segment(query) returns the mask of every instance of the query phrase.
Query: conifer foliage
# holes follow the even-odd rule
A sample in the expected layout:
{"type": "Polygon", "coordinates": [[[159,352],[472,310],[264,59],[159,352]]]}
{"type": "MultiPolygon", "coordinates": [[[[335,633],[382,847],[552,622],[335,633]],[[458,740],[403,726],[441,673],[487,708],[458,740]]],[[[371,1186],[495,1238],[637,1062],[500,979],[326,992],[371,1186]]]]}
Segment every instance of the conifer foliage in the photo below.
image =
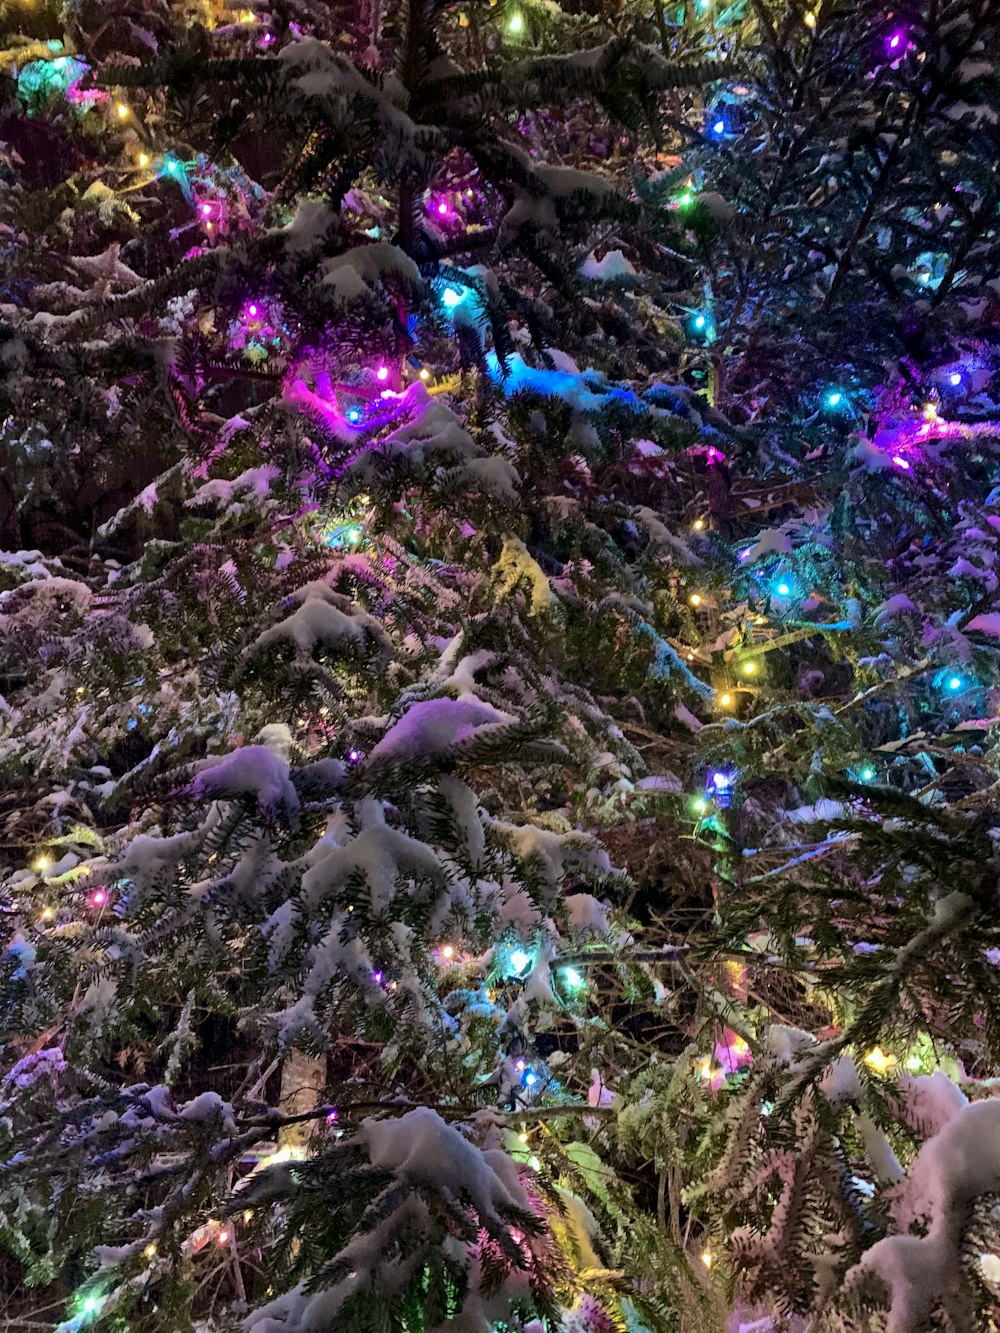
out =
{"type": "Polygon", "coordinates": [[[0,1311],[10,1329],[231,1333],[698,1333],[990,1327],[1000,1316],[999,918],[996,860],[1000,515],[999,16],[990,0],[923,0],[899,12],[867,0],[575,4],[277,0],[0,0],[0,915],[0,1311]]]}

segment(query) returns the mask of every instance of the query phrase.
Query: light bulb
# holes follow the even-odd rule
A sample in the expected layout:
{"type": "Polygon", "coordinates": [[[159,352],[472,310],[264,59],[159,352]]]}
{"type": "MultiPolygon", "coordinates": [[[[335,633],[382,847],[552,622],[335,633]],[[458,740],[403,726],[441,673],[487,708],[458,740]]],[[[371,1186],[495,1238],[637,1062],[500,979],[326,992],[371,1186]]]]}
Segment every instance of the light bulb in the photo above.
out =
{"type": "Polygon", "coordinates": [[[242,1214],[242,1220],[246,1223],[250,1222],[253,1217],[253,1209],[245,1209],[242,1214]]]}
{"type": "Polygon", "coordinates": [[[526,1145],[529,1141],[529,1134],[525,1131],[521,1131],[517,1137],[519,1142],[526,1145]]]}
{"type": "Polygon", "coordinates": [[[445,944],[440,951],[442,957],[447,960],[454,958],[455,952],[454,946],[450,944],[445,944]]]}
{"type": "Polygon", "coordinates": [[[346,416],[348,421],[355,424],[361,419],[361,411],[356,407],[352,407],[347,410],[346,416]]]}
{"type": "Polygon", "coordinates": [[[954,387],[956,387],[962,383],[962,375],[958,372],[952,372],[949,376],[949,383],[954,387]]]}
{"type": "Polygon", "coordinates": [[[380,365],[376,372],[377,381],[384,382],[389,378],[389,369],[384,365],[380,365]]]}
{"type": "Polygon", "coordinates": [[[910,470],[911,464],[905,459],[898,455],[894,455],[891,460],[895,466],[903,470],[910,470]]]}
{"type": "Polygon", "coordinates": [[[106,890],[102,889],[97,889],[91,896],[91,904],[96,907],[103,907],[108,902],[108,896],[106,890]]]}
{"type": "Polygon", "coordinates": [[[691,805],[695,813],[701,814],[706,810],[708,802],[704,798],[700,797],[697,797],[692,800],[691,805]]]}
{"type": "Polygon", "coordinates": [[[960,690],[962,686],[962,682],[961,678],[957,676],[953,676],[947,681],[948,689],[954,692],[960,690]]]}
{"type": "Polygon", "coordinates": [[[730,707],[732,704],[732,696],[728,693],[724,693],[719,700],[721,707],[730,707]]]}
{"type": "Polygon", "coordinates": [[[200,210],[205,217],[210,217],[212,212],[212,208],[211,204],[206,202],[200,206],[200,210]]]}
{"type": "Polygon", "coordinates": [[[48,907],[43,908],[40,914],[41,921],[45,922],[49,922],[53,920],[55,915],[54,908],[48,907]]]}
{"type": "Polygon", "coordinates": [[[531,960],[529,955],[519,949],[512,952],[510,956],[510,962],[516,973],[521,973],[527,967],[531,960]]]}
{"type": "Polygon", "coordinates": [[[248,307],[248,313],[251,318],[256,318],[258,314],[258,307],[256,303],[251,303],[248,307]]]}
{"type": "Polygon", "coordinates": [[[173,174],[177,172],[179,168],[179,164],[176,159],[167,159],[166,166],[167,171],[173,174]]]}
{"type": "Polygon", "coordinates": [[[448,215],[449,209],[447,202],[442,201],[437,206],[437,211],[439,215],[444,216],[448,215]]]}
{"type": "Polygon", "coordinates": [[[515,35],[523,32],[524,26],[524,16],[519,12],[514,12],[511,16],[507,24],[507,28],[508,32],[515,35]]]}
{"type": "Polygon", "coordinates": [[[99,1298],[95,1296],[88,1296],[83,1302],[82,1309],[85,1314],[92,1314],[98,1310],[100,1303],[99,1298]]]}
{"type": "Polygon", "coordinates": [[[694,607],[698,607],[701,603],[702,599],[699,593],[692,593],[689,598],[690,604],[694,607]]]}
{"type": "Polygon", "coordinates": [[[757,664],[752,661],[746,661],[743,665],[742,669],[744,674],[749,675],[755,674],[757,670],[757,664]]]}
{"type": "Polygon", "coordinates": [[[44,855],[38,857],[34,863],[34,869],[39,872],[44,872],[49,867],[50,861],[48,857],[44,855]]]}
{"type": "Polygon", "coordinates": [[[217,1243],[220,1245],[226,1245],[230,1239],[228,1230],[222,1228],[217,1235],[217,1243]]]}
{"type": "Polygon", "coordinates": [[[702,313],[694,317],[693,321],[695,329],[701,330],[705,328],[706,322],[706,318],[702,313]]]}
{"type": "Polygon", "coordinates": [[[574,968],[570,967],[564,970],[564,975],[567,985],[573,988],[579,988],[583,983],[583,978],[574,968]]]}
{"type": "Polygon", "coordinates": [[[838,391],[834,391],[829,393],[826,400],[829,407],[836,407],[842,402],[842,394],[838,391]]]}
{"type": "Polygon", "coordinates": [[[427,382],[430,378],[430,374],[429,370],[424,366],[419,372],[419,378],[423,381],[427,382]]]}
{"type": "Polygon", "coordinates": [[[713,123],[711,132],[717,136],[722,136],[725,132],[725,124],[724,120],[720,119],[713,123]]]}
{"type": "Polygon", "coordinates": [[[883,1074],[896,1064],[896,1057],[890,1053],[883,1052],[880,1047],[876,1046],[865,1055],[865,1063],[877,1073],[883,1074]]]}
{"type": "Polygon", "coordinates": [[[812,28],[816,26],[817,19],[815,13],[809,12],[804,13],[803,20],[807,27],[812,28]]]}
{"type": "Polygon", "coordinates": [[[714,1260],[714,1257],[710,1251],[706,1249],[700,1256],[701,1261],[706,1268],[710,1268],[714,1260]]]}
{"type": "Polygon", "coordinates": [[[693,201],[693,196],[690,192],[686,192],[680,196],[677,201],[679,207],[688,207],[693,201]]]}
{"type": "Polygon", "coordinates": [[[116,112],[119,119],[124,119],[128,117],[129,113],[129,107],[123,101],[116,104],[116,112]]]}
{"type": "Polygon", "coordinates": [[[702,531],[705,527],[705,521],[700,518],[695,520],[692,526],[695,531],[702,531]]]}
{"type": "Polygon", "coordinates": [[[711,781],[714,787],[721,790],[727,790],[731,784],[732,780],[731,775],[721,771],[717,771],[713,773],[711,781]]]}
{"type": "Polygon", "coordinates": [[[537,1076],[530,1070],[524,1074],[524,1082],[527,1087],[533,1086],[537,1081],[537,1076]]]}
{"type": "Polygon", "coordinates": [[[452,287],[446,287],[442,294],[442,304],[448,308],[453,308],[459,304],[463,298],[463,293],[452,287]]]}
{"type": "Polygon", "coordinates": [[[871,782],[875,776],[874,770],[870,767],[862,768],[860,775],[862,781],[867,782],[871,782]]]}
{"type": "Polygon", "coordinates": [[[143,1253],[147,1259],[151,1259],[157,1254],[157,1247],[155,1243],[150,1243],[144,1248],[143,1253]]]}
{"type": "Polygon", "coordinates": [[[780,596],[788,596],[791,590],[789,584],[782,582],[777,585],[776,590],[780,596]]]}
{"type": "Polygon", "coordinates": [[[147,167],[151,160],[150,156],[146,151],[141,151],[138,155],[137,161],[140,167],[147,167]]]}

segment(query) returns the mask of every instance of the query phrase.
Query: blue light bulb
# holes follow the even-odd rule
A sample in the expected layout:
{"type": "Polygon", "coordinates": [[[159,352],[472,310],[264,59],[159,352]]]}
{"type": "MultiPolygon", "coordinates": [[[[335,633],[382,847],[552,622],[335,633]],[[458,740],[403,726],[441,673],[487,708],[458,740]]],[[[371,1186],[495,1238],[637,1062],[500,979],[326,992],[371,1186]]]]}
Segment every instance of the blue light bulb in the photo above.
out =
{"type": "Polygon", "coordinates": [[[464,293],[450,286],[445,288],[442,294],[442,303],[447,308],[453,308],[459,304],[463,299],[464,293]]]}
{"type": "Polygon", "coordinates": [[[860,777],[863,782],[871,782],[875,776],[874,769],[867,767],[860,772],[860,777]]]}
{"type": "Polygon", "coordinates": [[[834,391],[829,393],[826,400],[828,406],[834,408],[838,406],[842,401],[843,395],[838,391],[834,391]]]}
{"type": "Polygon", "coordinates": [[[711,127],[713,135],[722,136],[725,132],[725,120],[719,119],[711,127]]]}
{"type": "Polygon", "coordinates": [[[958,386],[962,381],[962,375],[958,372],[952,372],[949,377],[949,381],[952,386],[958,386]]]}
{"type": "Polygon", "coordinates": [[[962,679],[957,676],[951,676],[947,682],[947,688],[951,691],[959,691],[962,687],[962,679]]]}
{"type": "Polygon", "coordinates": [[[580,987],[583,983],[581,975],[573,967],[569,967],[564,970],[563,975],[568,986],[575,989],[580,987]]]}
{"type": "Polygon", "coordinates": [[[780,596],[788,596],[791,590],[789,585],[785,582],[782,582],[777,585],[776,590],[780,596]]]}
{"type": "Polygon", "coordinates": [[[530,1087],[534,1085],[537,1081],[537,1076],[529,1070],[524,1074],[524,1082],[525,1086],[530,1087]]]}
{"type": "Polygon", "coordinates": [[[353,424],[358,422],[361,417],[361,411],[356,407],[352,407],[346,412],[347,420],[353,424]]]}
{"type": "Polygon", "coordinates": [[[700,314],[695,317],[693,322],[696,329],[701,330],[705,328],[706,322],[706,316],[700,314]]]}

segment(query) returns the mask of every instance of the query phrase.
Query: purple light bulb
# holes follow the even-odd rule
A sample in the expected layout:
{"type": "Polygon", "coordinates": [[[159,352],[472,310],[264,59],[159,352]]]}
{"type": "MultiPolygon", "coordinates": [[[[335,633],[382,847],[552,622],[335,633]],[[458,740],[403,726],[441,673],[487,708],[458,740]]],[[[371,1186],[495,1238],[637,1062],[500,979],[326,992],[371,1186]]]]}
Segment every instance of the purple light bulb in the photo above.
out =
{"type": "Polygon", "coordinates": [[[372,980],[374,984],[381,986],[384,980],[384,974],[382,970],[377,970],[372,972],[372,980]]]}
{"type": "Polygon", "coordinates": [[[887,40],[888,49],[892,52],[898,51],[905,41],[905,31],[900,29],[891,34],[887,40]]]}

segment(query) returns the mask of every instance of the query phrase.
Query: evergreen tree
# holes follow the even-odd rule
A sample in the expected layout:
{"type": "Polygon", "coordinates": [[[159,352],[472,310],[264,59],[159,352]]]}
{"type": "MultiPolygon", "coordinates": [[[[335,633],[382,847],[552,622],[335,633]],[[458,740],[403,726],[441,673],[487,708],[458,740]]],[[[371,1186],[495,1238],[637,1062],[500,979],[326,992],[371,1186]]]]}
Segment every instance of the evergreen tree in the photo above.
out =
{"type": "Polygon", "coordinates": [[[892,13],[868,0],[671,6],[399,3],[47,3],[4,5],[2,407],[0,430],[0,901],[5,919],[0,1216],[4,1315],[12,1328],[498,1333],[706,1330],[987,1328],[1000,1314],[1000,1116],[991,1095],[1000,1004],[995,854],[998,470],[996,292],[1000,21],[989,0],[937,0],[892,13]]]}

